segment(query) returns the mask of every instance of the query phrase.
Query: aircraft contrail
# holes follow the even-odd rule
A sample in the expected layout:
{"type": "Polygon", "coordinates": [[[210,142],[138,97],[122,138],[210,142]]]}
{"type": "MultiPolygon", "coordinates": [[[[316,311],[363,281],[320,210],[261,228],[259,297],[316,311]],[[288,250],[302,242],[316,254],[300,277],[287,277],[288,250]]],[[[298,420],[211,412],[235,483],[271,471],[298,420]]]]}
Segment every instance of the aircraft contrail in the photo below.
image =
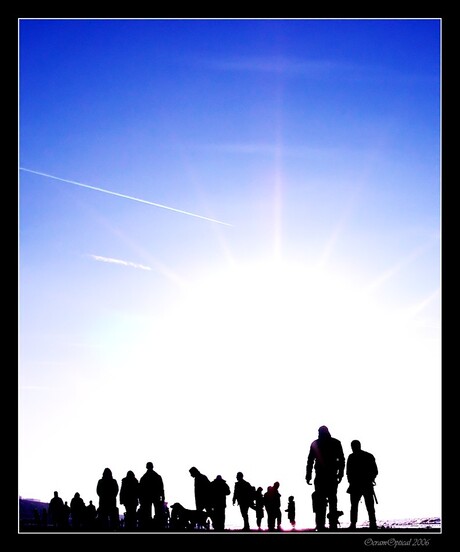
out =
{"type": "Polygon", "coordinates": [[[161,208],[194,217],[206,220],[212,222],[228,226],[232,226],[231,224],[215,219],[168,206],[156,203],[131,196],[115,192],[83,183],[62,178],[41,172],[29,169],[23,167],[19,167],[20,170],[71,184],[82,187],[112,195],[138,202],[161,208]]]}

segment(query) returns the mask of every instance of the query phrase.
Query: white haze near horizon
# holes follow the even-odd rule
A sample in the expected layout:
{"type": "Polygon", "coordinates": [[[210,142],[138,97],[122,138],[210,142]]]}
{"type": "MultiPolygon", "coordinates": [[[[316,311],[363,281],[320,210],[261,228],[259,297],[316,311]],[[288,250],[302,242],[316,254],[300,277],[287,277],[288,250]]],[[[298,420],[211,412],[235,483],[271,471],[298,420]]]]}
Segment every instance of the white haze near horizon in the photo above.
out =
{"type": "MultiPolygon", "coordinates": [[[[395,313],[380,305],[368,291],[358,290],[323,269],[313,269],[278,261],[222,269],[188,284],[173,308],[159,319],[144,317],[118,321],[97,336],[110,356],[103,359],[89,389],[81,378],[76,378],[71,397],[60,397],[57,402],[82,399],[78,413],[64,420],[57,416],[50,427],[61,452],[49,457],[45,450],[33,460],[36,470],[29,479],[20,478],[21,487],[40,500],[50,499],[55,489],[68,502],[78,490],[85,501],[97,504],[96,484],[105,466],[110,467],[119,484],[129,469],[139,478],[145,471],[145,462],[151,461],[164,480],[167,501],[194,508],[193,481],[187,470],[193,465],[212,480],[220,473],[232,490],[238,470],[256,487],[280,482],[283,511],[291,494],[296,498],[298,528],[315,526],[310,500],[313,487],[305,483],[305,469],[310,442],[317,437],[317,427],[325,424],[342,443],[346,458],[351,451],[350,442],[357,437],[376,458],[380,473],[376,482],[378,519],[440,516],[439,504],[440,442],[435,438],[440,420],[418,400],[414,373],[406,367],[413,364],[417,377],[429,379],[432,402],[439,393],[439,379],[432,367],[439,363],[439,341],[426,338],[426,329],[420,326],[413,309],[395,313]],[[421,487],[427,465],[431,466],[433,477],[421,487]],[[75,448],[75,443],[84,443],[85,451],[75,448]],[[426,435],[434,436],[427,447],[426,435]],[[428,503],[423,493],[430,493],[428,503]]],[[[344,511],[343,523],[348,520],[349,502],[345,477],[339,488],[339,509],[344,511]]],[[[227,525],[238,528],[241,517],[237,508],[228,496],[227,525]]],[[[361,504],[359,521],[367,521],[366,509],[361,504]]],[[[22,395],[38,393],[36,389],[25,389],[22,395]]],[[[53,388],[39,391],[52,396],[53,388]]],[[[283,527],[289,527],[285,512],[283,527]]]]}

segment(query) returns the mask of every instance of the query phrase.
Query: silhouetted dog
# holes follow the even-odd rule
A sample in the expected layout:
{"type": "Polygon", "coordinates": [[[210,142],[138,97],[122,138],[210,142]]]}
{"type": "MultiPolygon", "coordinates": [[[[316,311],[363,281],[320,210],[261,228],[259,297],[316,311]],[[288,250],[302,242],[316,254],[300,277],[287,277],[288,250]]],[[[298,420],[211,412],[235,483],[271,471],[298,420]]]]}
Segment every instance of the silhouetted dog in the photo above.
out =
{"type": "Polygon", "coordinates": [[[171,506],[170,513],[170,528],[177,531],[203,529],[208,530],[210,526],[208,514],[203,511],[191,510],[184,507],[179,503],[175,503],[171,506]]]}
{"type": "MultiPolygon", "coordinates": [[[[336,522],[339,527],[340,525],[339,517],[340,517],[345,514],[344,513],[343,511],[338,510],[335,515],[336,519],[336,522]]],[[[331,520],[331,513],[328,513],[327,516],[328,519],[331,520]]]]}

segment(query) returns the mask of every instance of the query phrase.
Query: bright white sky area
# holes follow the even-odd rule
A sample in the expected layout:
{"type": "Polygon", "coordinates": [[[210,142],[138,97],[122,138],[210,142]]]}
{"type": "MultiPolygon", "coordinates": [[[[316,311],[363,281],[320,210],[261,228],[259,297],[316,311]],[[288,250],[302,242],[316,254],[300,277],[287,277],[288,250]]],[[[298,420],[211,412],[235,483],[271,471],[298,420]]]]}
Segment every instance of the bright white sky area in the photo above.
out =
{"type": "MultiPolygon", "coordinates": [[[[296,498],[298,528],[314,526],[310,488],[304,480],[308,449],[323,424],[341,441],[347,458],[353,438],[376,457],[377,465],[377,519],[441,516],[440,70],[441,20],[404,20],[58,20],[19,20],[19,250],[18,495],[49,502],[55,490],[69,503],[76,491],[97,505],[96,484],[107,466],[119,483],[129,469],[140,479],[149,460],[163,477],[167,501],[194,508],[192,465],[213,480],[219,473],[233,488],[238,470],[256,487],[280,482],[283,511],[291,494],[296,498]]],[[[349,497],[345,480],[339,487],[339,506],[349,523],[349,497]]],[[[241,515],[228,498],[227,525],[242,527],[241,515]]],[[[368,521],[361,504],[358,521],[368,521]]]]}

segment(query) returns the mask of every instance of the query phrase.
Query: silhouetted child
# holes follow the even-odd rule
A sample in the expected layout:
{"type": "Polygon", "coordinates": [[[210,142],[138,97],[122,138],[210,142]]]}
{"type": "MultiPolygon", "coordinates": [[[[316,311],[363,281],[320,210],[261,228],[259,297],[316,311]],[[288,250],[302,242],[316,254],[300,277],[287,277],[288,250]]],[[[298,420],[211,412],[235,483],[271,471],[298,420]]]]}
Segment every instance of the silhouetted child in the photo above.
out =
{"type": "Polygon", "coordinates": [[[295,505],[294,496],[289,496],[288,501],[288,506],[286,510],[285,511],[287,512],[289,521],[290,521],[292,527],[294,528],[296,524],[295,517],[295,505]]]}
{"type": "Polygon", "coordinates": [[[261,523],[264,516],[264,500],[263,489],[262,487],[258,487],[256,492],[255,499],[256,522],[259,530],[261,529],[261,523]]]}

